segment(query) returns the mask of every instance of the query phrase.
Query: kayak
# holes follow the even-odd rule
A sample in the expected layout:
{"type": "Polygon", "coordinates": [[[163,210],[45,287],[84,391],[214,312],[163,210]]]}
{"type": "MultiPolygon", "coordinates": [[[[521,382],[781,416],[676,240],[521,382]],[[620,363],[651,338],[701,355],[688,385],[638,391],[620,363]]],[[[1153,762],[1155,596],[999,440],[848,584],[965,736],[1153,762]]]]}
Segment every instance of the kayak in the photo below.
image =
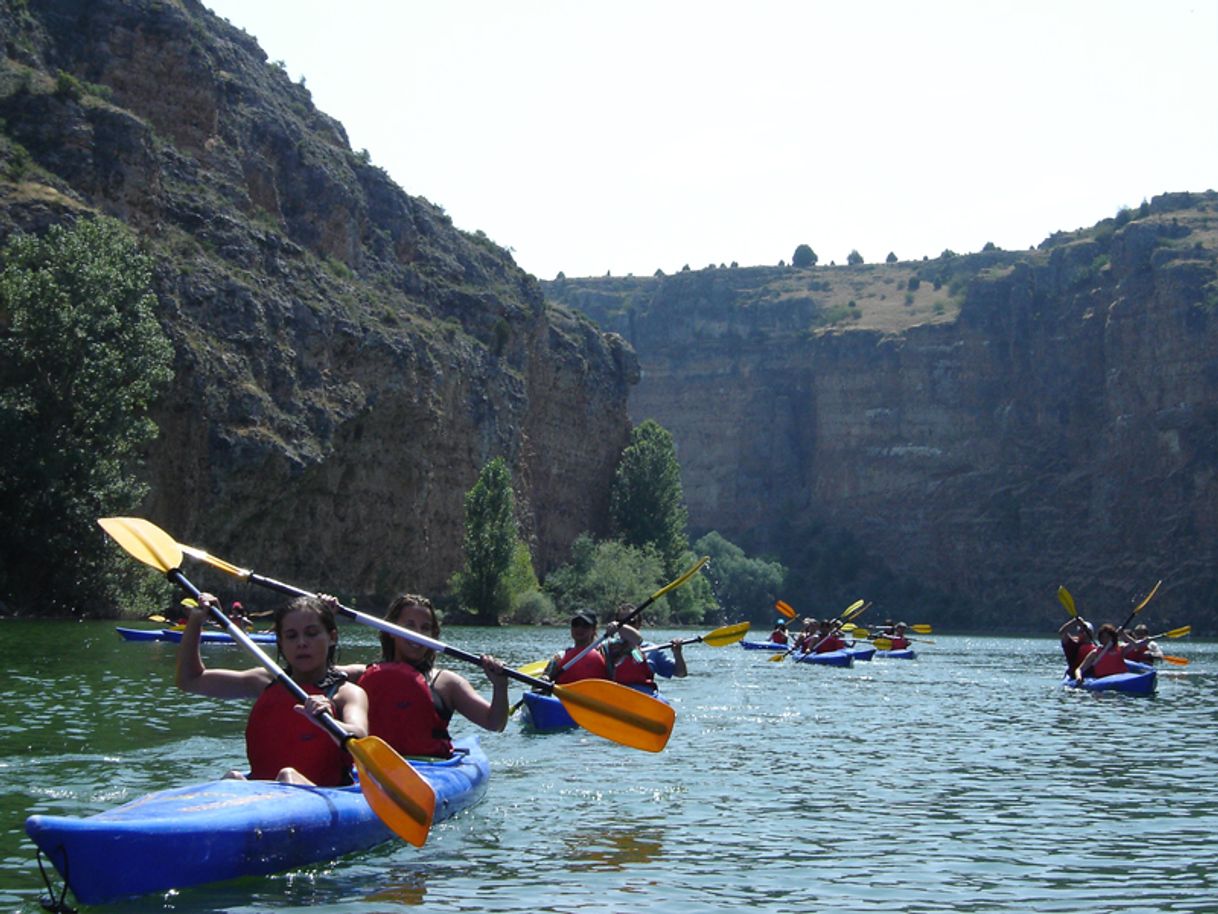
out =
{"type": "Polygon", "coordinates": [[[791,646],[788,644],[781,644],[768,641],[763,642],[744,640],[740,640],[740,646],[746,650],[786,650],[791,646]]]}
{"type": "Polygon", "coordinates": [[[874,648],[850,648],[846,651],[850,653],[854,661],[858,662],[865,661],[871,661],[878,651],[874,648]]]}
{"type": "MultiPolygon", "coordinates": [[[[380,844],[396,837],[370,808],[358,786],[339,788],[300,787],[269,781],[220,780],[156,792],[113,809],[84,818],[36,814],[26,820],[25,831],[57,869],[81,904],[101,904],[130,897],[246,876],[264,875],[323,862],[380,844]]],[[[476,735],[457,740],[453,759],[410,762],[436,791],[435,822],[447,819],[483,798],[491,770],[476,735]]]]}
{"type": "Polygon", "coordinates": [[[820,653],[809,653],[797,654],[793,656],[797,662],[841,667],[849,667],[853,666],[855,658],[849,650],[839,650],[820,653]]]}
{"type": "MultiPolygon", "coordinates": [[[[116,631],[124,640],[133,641],[148,641],[181,642],[182,631],[175,629],[136,629],[120,627],[116,627],[116,631]]],[[[203,643],[236,643],[233,638],[228,632],[218,631],[203,631],[200,636],[203,643]]],[[[276,636],[274,632],[249,633],[249,637],[256,643],[269,644],[276,644],[276,636]]]]}
{"type": "Polygon", "coordinates": [[[880,658],[897,659],[912,660],[916,659],[916,653],[914,649],[910,648],[890,650],[877,650],[874,656],[880,658]]]}
{"type": "MultiPolygon", "coordinates": [[[[1156,688],[1157,673],[1152,669],[1147,671],[1133,671],[1097,678],[1084,678],[1081,687],[1088,691],[1112,691],[1140,695],[1152,695],[1156,688]]],[[[1073,676],[1063,676],[1062,686],[1068,688],[1080,688],[1073,676]]]]}

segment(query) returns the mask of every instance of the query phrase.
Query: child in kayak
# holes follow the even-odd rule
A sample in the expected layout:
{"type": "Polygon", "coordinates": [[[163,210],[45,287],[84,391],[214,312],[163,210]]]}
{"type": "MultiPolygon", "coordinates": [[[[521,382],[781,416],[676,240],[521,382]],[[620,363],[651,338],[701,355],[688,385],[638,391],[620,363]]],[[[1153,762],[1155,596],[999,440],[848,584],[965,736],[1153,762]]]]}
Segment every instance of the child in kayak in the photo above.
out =
{"type": "Polygon", "coordinates": [[[672,655],[671,659],[663,649],[643,653],[641,649],[647,646],[641,635],[642,620],[637,618],[632,626],[624,621],[636,610],[633,604],[620,604],[616,611],[616,619],[618,626],[617,637],[605,643],[607,664],[610,678],[614,681],[654,695],[657,691],[655,676],[684,678],[687,674],[687,667],[683,655],[682,646],[678,641],[671,644],[672,655]]]}
{"type": "Polygon", "coordinates": [[[785,645],[788,644],[788,634],[786,622],[778,619],[769,639],[772,643],[785,645]]]}
{"type": "Polygon", "coordinates": [[[1124,656],[1126,660],[1140,663],[1151,664],[1163,659],[1164,653],[1156,641],[1149,639],[1149,628],[1144,624],[1138,624],[1132,632],[1132,640],[1145,642],[1143,646],[1135,649],[1124,656]]]}
{"type": "Polygon", "coordinates": [[[811,649],[813,653],[820,654],[842,650],[849,646],[853,646],[853,642],[848,643],[840,637],[842,623],[838,620],[827,619],[820,622],[820,627],[811,649]]]}
{"type": "Polygon", "coordinates": [[[1080,615],[1067,620],[1059,629],[1060,644],[1067,664],[1067,675],[1073,675],[1083,657],[1094,648],[1094,632],[1091,624],[1080,615]]]}
{"type": "MultiPolygon", "coordinates": [[[[450,670],[435,668],[435,651],[408,639],[381,633],[382,659],[367,666],[347,665],[342,668],[347,675],[352,676],[367,693],[369,704],[369,733],[384,740],[402,756],[444,758],[452,756],[452,742],[448,727],[454,712],[490,731],[503,731],[508,717],[507,678],[499,661],[488,655],[481,656],[482,666],[494,689],[489,702],[462,676],[450,670]]],[[[417,594],[403,594],[393,601],[384,618],[401,627],[436,640],[440,634],[440,621],[430,600],[417,594]]]]}
{"type": "Polygon", "coordinates": [[[1121,644],[1117,627],[1109,622],[1100,627],[1098,634],[1098,646],[1089,644],[1089,649],[1083,654],[1073,674],[1076,681],[1080,684],[1085,677],[1098,678],[1129,672],[1125,657],[1146,644],[1146,640],[1121,644]]]}
{"type": "Polygon", "coordinates": [[[329,713],[357,738],[368,736],[367,695],[333,666],[338,637],[334,611],[327,602],[316,597],[298,597],[278,608],[273,617],[280,655],[286,660],[286,673],[310,695],[304,706],[263,666],[242,670],[205,668],[199,649],[201,627],[211,605],[219,606],[214,596],[203,593],[200,606],[193,608],[184,630],[177,657],[176,684],[185,691],[215,698],[247,698],[255,700],[246,728],[246,749],[251,771],[247,774],[230,770],[225,777],[271,780],[300,785],[339,786],[352,783],[350,756],[316,720],[317,714],[329,713]]]}

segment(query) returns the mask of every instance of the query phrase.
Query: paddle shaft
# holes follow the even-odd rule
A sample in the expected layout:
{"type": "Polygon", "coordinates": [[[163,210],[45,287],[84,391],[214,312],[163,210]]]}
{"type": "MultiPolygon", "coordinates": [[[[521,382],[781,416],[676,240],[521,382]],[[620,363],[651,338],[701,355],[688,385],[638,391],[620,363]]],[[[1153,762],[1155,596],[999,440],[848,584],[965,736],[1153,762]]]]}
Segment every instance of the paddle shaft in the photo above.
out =
{"type": "MultiPolygon", "coordinates": [[[[258,660],[260,664],[273,674],[277,682],[284,686],[302,705],[308,702],[308,693],[298,684],[238,626],[225,615],[217,605],[207,605],[209,614],[239,643],[258,660]]],[[[314,717],[341,746],[353,737],[332,715],[324,712],[314,717]]],[[[202,600],[202,594],[182,573],[179,569],[174,568],[167,572],[167,577],[198,600],[202,600]]]]}
{"type": "MultiPolygon", "coordinates": [[[[472,653],[452,646],[382,619],[345,606],[339,603],[335,610],[342,615],[396,637],[401,637],[441,653],[481,667],[482,663],[481,657],[472,653]]],[[[250,583],[288,595],[312,597],[318,594],[244,569],[242,575],[250,583]]],[[[553,691],[553,682],[530,676],[505,667],[503,671],[505,676],[549,693],[553,691]]]]}
{"type": "Polygon", "coordinates": [[[647,653],[671,648],[677,645],[687,645],[695,643],[699,643],[703,641],[703,635],[691,638],[679,639],[664,643],[644,647],[640,649],[641,653],[647,653]]]}

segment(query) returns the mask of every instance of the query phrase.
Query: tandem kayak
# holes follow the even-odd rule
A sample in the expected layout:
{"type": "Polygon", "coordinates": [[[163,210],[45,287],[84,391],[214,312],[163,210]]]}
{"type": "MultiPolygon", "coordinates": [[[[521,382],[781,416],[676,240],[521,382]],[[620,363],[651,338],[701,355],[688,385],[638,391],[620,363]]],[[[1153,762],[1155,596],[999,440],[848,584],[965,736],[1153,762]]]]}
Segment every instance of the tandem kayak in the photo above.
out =
{"type": "Polygon", "coordinates": [[[914,649],[909,648],[884,651],[886,650],[877,650],[874,657],[882,658],[912,660],[916,659],[916,653],[914,649]]]}
{"type": "MultiPolygon", "coordinates": [[[[579,727],[567,710],[562,701],[551,694],[532,692],[526,692],[522,694],[524,713],[523,722],[534,731],[540,733],[548,733],[574,729],[579,727]]],[[[629,687],[661,701],[667,703],[657,690],[640,686],[632,685],[629,687]]]]}
{"type": "MultiPolygon", "coordinates": [[[[148,641],[181,642],[182,631],[175,629],[136,629],[120,627],[116,627],[116,631],[124,640],[133,641],[148,641]]],[[[234,644],[234,640],[228,632],[214,631],[202,631],[201,636],[202,643],[223,643],[234,644]]],[[[249,637],[256,643],[269,644],[276,644],[276,636],[274,632],[249,633],[249,637]]]]}
{"type": "Polygon", "coordinates": [[[838,650],[819,653],[803,653],[794,655],[795,662],[825,665],[839,667],[851,667],[856,659],[849,650],[838,650]]]}
{"type": "MultiPolygon", "coordinates": [[[[1081,688],[1087,691],[1113,691],[1138,695],[1151,695],[1155,692],[1157,673],[1153,669],[1146,671],[1136,671],[1121,673],[1099,678],[1083,678],[1081,688]]],[[[1080,688],[1074,677],[1066,675],[1062,681],[1062,686],[1068,688],[1080,688]]]]}
{"type": "Polygon", "coordinates": [[[746,650],[789,650],[790,644],[783,644],[767,641],[758,641],[740,640],[740,646],[746,650]]]}
{"type": "MultiPolygon", "coordinates": [[[[35,814],[26,820],[25,831],[55,867],[82,904],[101,904],[124,898],[246,876],[264,875],[323,862],[388,841],[395,836],[370,808],[358,786],[334,788],[292,786],[269,781],[220,780],[161,791],[87,818],[35,814]]],[[[476,803],[485,793],[491,769],[476,735],[457,740],[453,759],[410,762],[437,792],[434,819],[437,823],[476,803]]]]}
{"type": "Polygon", "coordinates": [[[871,661],[877,653],[876,648],[870,647],[868,648],[850,648],[846,651],[850,653],[854,661],[858,662],[871,661]]]}

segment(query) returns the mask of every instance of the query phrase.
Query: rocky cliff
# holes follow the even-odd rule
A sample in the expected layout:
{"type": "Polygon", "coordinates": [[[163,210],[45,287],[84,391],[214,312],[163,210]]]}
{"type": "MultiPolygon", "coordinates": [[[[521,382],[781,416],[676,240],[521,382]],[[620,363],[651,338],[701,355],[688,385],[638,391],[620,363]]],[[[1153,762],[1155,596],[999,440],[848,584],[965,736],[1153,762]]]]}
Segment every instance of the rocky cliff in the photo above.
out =
{"type": "Polygon", "coordinates": [[[261,570],[379,605],[401,587],[436,593],[462,562],[463,498],[485,461],[505,455],[513,471],[521,526],[541,571],[561,562],[576,533],[605,527],[609,481],[630,428],[624,404],[638,367],[628,346],[562,305],[545,303],[538,284],[482,234],[457,231],[439,206],[405,193],[350,146],[341,125],[313,107],[308,91],[268,61],[254,39],[217,18],[194,0],[0,0],[0,237],[97,212],[127,221],[157,258],[161,319],[175,346],[175,381],[155,413],[162,432],[150,454],[153,493],[144,513],[181,539],[261,570]]]}
{"type": "Polygon", "coordinates": [[[1089,616],[1122,620],[1132,600],[1163,578],[1153,621],[1218,628],[1218,194],[1168,194],[1079,233],[1056,235],[1032,252],[997,251],[925,261],[844,267],[715,269],[638,279],[559,280],[543,284],[550,299],[579,307],[632,342],[639,355],[643,379],[629,399],[634,420],[652,416],[672,431],[677,442],[692,525],[782,557],[795,571],[789,601],[813,611],[863,595],[877,599],[876,614],[1012,630],[1056,627],[1064,618],[1053,592],[1065,582],[1089,616]]]}

